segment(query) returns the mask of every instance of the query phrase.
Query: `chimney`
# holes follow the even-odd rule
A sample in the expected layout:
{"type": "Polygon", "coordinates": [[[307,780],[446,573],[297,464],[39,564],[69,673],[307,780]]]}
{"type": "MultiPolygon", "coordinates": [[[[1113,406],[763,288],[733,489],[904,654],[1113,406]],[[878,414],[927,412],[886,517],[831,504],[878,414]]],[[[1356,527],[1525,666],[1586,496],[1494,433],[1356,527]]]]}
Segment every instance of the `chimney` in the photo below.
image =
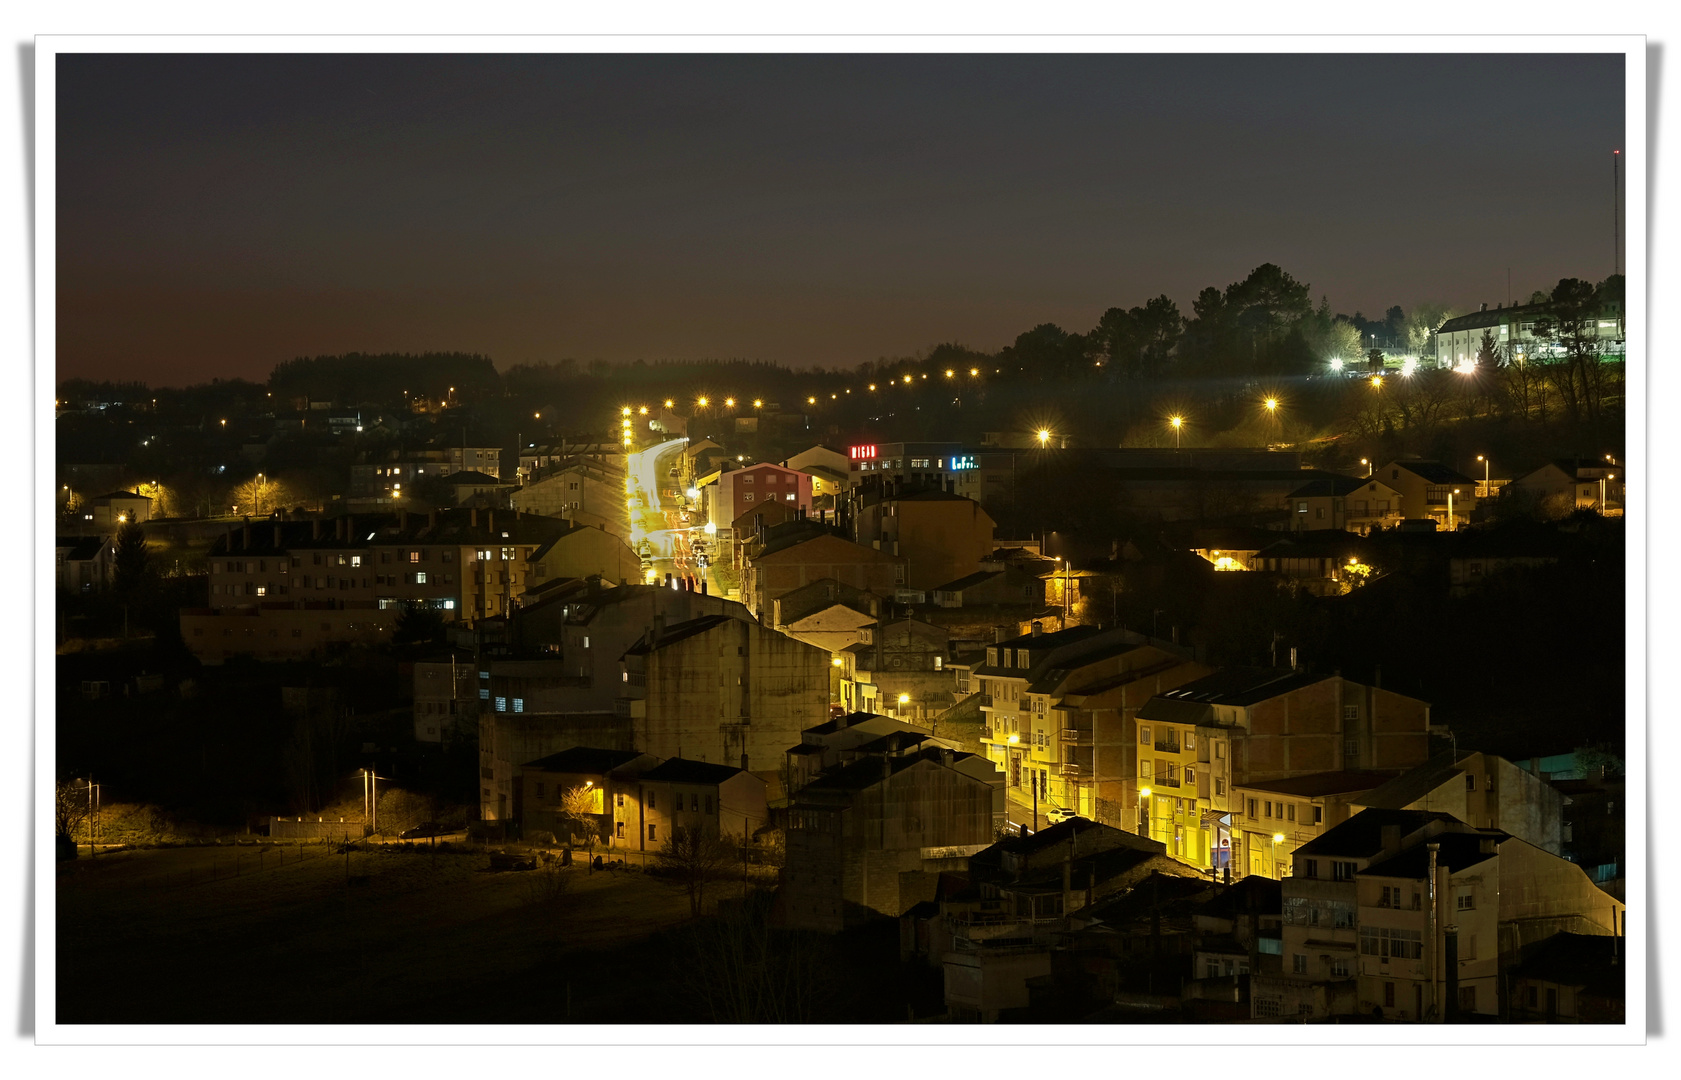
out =
{"type": "Polygon", "coordinates": [[[1383,825],[1380,830],[1381,844],[1381,849],[1384,854],[1394,854],[1399,851],[1401,839],[1401,825],[1383,825]]]}
{"type": "Polygon", "coordinates": [[[1033,621],[1031,624],[1031,636],[1036,637],[1042,636],[1043,628],[1041,621],[1033,621]]]}
{"type": "Polygon", "coordinates": [[[708,584],[706,578],[702,576],[700,586],[700,591],[702,595],[708,595],[708,584]]]}
{"type": "Polygon", "coordinates": [[[949,768],[954,766],[954,753],[949,749],[942,748],[940,756],[942,764],[949,768]]]}
{"type": "Polygon", "coordinates": [[[1480,311],[1484,312],[1488,311],[1486,301],[1480,305],[1480,311]]]}
{"type": "Polygon", "coordinates": [[[995,626],[993,629],[993,639],[994,643],[999,643],[1008,640],[1010,636],[1008,628],[1001,626],[995,626]]]}

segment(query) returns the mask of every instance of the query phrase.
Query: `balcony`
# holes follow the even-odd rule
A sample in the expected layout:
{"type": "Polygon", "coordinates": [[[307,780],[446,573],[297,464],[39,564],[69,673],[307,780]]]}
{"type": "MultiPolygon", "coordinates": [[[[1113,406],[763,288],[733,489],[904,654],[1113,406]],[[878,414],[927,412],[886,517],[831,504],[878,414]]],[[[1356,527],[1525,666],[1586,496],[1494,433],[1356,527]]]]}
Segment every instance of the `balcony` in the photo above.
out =
{"type": "Polygon", "coordinates": [[[1092,776],[1092,768],[1072,762],[1059,762],[1056,766],[1057,775],[1067,778],[1079,780],[1089,780],[1092,776]]]}
{"type": "Polygon", "coordinates": [[[1155,751],[1160,752],[1177,754],[1181,752],[1180,742],[1174,741],[1157,740],[1154,744],[1155,751]]]}
{"type": "Polygon", "coordinates": [[[1076,745],[1091,745],[1092,735],[1091,731],[1072,728],[1064,728],[1059,731],[1059,740],[1064,743],[1076,745]]]}

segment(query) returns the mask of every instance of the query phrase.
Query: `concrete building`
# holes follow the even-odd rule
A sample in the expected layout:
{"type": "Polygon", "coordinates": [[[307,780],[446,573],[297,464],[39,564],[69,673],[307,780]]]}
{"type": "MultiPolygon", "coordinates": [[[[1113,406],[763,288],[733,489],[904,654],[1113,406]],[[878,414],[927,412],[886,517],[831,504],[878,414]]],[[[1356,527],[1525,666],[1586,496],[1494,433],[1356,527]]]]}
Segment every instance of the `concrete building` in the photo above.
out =
{"type": "Polygon", "coordinates": [[[896,917],[922,897],[915,881],[926,872],[936,873],[943,863],[982,849],[993,841],[993,785],[956,765],[968,756],[941,747],[902,755],[872,755],[832,770],[798,791],[789,813],[786,863],[782,876],[782,919],[789,927],[834,932],[876,916],[896,917]]]}
{"type": "Polygon", "coordinates": [[[611,461],[597,457],[568,457],[531,476],[524,485],[509,494],[510,503],[517,510],[546,517],[567,519],[603,528],[628,543],[631,536],[626,504],[626,479],[621,457],[611,461]]]}
{"type": "Polygon", "coordinates": [[[622,654],[620,692],[614,703],[616,714],[630,722],[636,746],[661,756],[684,756],[727,763],[774,776],[782,763],[784,748],[799,739],[800,732],[828,714],[830,666],[829,654],[733,614],[705,615],[669,625],[657,614],[650,629],[622,654]]]}
{"type": "Polygon", "coordinates": [[[1253,982],[1256,1017],[1320,1018],[1332,1015],[1357,1015],[1412,1022],[1437,1020],[1444,1015],[1507,1017],[1504,974],[1539,943],[1562,931],[1608,936],[1621,924],[1623,905],[1590,881],[1580,868],[1499,830],[1476,829],[1442,812],[1367,809],[1296,851],[1291,876],[1283,881],[1285,967],[1281,976],[1253,982]],[[1451,939],[1455,962],[1448,963],[1451,939]]]}
{"type": "Polygon", "coordinates": [[[927,591],[978,571],[992,556],[994,521],[976,502],[935,488],[913,489],[893,481],[866,480],[847,493],[853,539],[860,544],[906,557],[908,586],[912,589],[927,591]]]}
{"type": "Polygon", "coordinates": [[[1046,602],[1046,576],[1033,573],[1014,565],[1002,565],[988,560],[978,571],[937,586],[930,590],[931,602],[942,608],[1018,606],[1031,611],[1041,610],[1046,602]]]}
{"type": "Polygon", "coordinates": [[[235,656],[264,661],[319,660],[351,646],[372,647],[388,643],[396,627],[397,612],[380,610],[371,602],[296,601],[228,608],[183,608],[179,615],[181,634],[190,652],[205,665],[218,665],[235,656]]]}
{"type": "Polygon", "coordinates": [[[1562,822],[1566,798],[1557,788],[1503,758],[1480,752],[1443,752],[1390,781],[1354,798],[1354,807],[1443,812],[1475,827],[1501,830],[1554,855],[1562,855],[1562,822]]]}
{"type": "Polygon", "coordinates": [[[742,602],[761,620],[771,617],[774,600],[814,582],[831,580],[890,599],[906,582],[906,558],[860,545],[815,522],[797,521],[766,531],[763,540],[748,546],[742,578],[742,602]]]}
{"type": "Polygon", "coordinates": [[[1230,667],[1157,695],[1138,712],[1139,767],[1135,782],[1139,801],[1138,828],[1169,844],[1170,852],[1203,869],[1230,869],[1234,878],[1250,872],[1276,876],[1273,836],[1282,829],[1268,829],[1258,851],[1236,826],[1233,815],[1248,810],[1236,793],[1240,787],[1331,772],[1400,771],[1422,763],[1428,756],[1429,704],[1324,672],[1230,667]]]}
{"type": "Polygon", "coordinates": [[[640,851],[641,800],[640,777],[659,763],[657,758],[633,749],[618,750],[576,746],[523,764],[519,773],[516,803],[525,836],[529,839],[546,833],[563,842],[587,829],[594,831],[597,841],[606,848],[625,847],[640,851]],[[592,821],[579,821],[569,812],[568,797],[582,788],[592,821]]]}
{"type": "Polygon", "coordinates": [[[642,773],[639,779],[641,798],[633,814],[615,818],[613,841],[615,847],[627,841],[627,832],[638,838],[633,846],[645,852],[657,852],[681,829],[694,831],[709,839],[729,841],[738,846],[752,843],[768,822],[765,779],[732,766],[673,757],[642,773]]]}
{"type": "Polygon", "coordinates": [[[598,577],[605,581],[621,584],[637,582],[640,576],[640,559],[621,537],[601,527],[591,527],[573,521],[568,528],[536,547],[526,559],[524,582],[529,592],[554,582],[598,577]]]}
{"type": "Polygon", "coordinates": [[[1508,1021],[1515,1023],[1563,1023],[1622,1024],[1626,1022],[1626,942],[1621,936],[1566,933],[1557,934],[1536,946],[1532,955],[1512,968],[1510,975],[1512,987],[1508,1021]]]}
{"type": "Polygon", "coordinates": [[[458,730],[476,731],[478,709],[478,667],[471,655],[462,650],[453,650],[415,663],[412,676],[414,733],[417,742],[440,743],[458,730]]]}
{"type": "MultiPolygon", "coordinates": [[[[1500,353],[1501,362],[1506,364],[1548,359],[1558,352],[1557,346],[1535,337],[1537,326],[1549,316],[1551,303],[1498,306],[1491,311],[1485,303],[1480,311],[1450,319],[1440,326],[1433,338],[1435,363],[1438,368],[1453,368],[1476,364],[1484,332],[1488,333],[1500,353]]],[[[1625,350],[1624,318],[1621,303],[1611,299],[1592,323],[1590,331],[1603,359],[1621,359],[1625,350]]]]}
{"type": "MultiPolygon", "coordinates": [[[[784,594],[771,603],[771,624],[775,629],[835,655],[864,639],[864,628],[874,625],[880,617],[883,601],[879,595],[833,579],[826,579],[813,582],[784,594]]],[[[840,688],[837,682],[836,697],[839,701],[840,688]]]]}
{"type": "Polygon", "coordinates": [[[449,490],[453,507],[462,507],[477,496],[485,495],[496,496],[514,488],[510,483],[506,485],[496,477],[477,471],[465,471],[446,475],[439,482],[449,490]]]}
{"type": "Polygon", "coordinates": [[[912,618],[900,618],[867,625],[859,629],[860,641],[837,651],[841,661],[839,703],[850,712],[860,711],[892,715],[907,721],[925,721],[945,711],[951,705],[954,682],[952,673],[944,668],[949,654],[949,636],[944,628],[912,618]]]}
{"type": "Polygon", "coordinates": [[[1128,631],[1079,626],[1052,633],[1036,632],[987,645],[984,664],[970,668],[969,686],[980,695],[981,743],[988,758],[1005,773],[1011,796],[1044,812],[1059,807],[1110,825],[1122,825],[1136,770],[1132,730],[1137,711],[1155,694],[1208,674],[1209,668],[1191,661],[1187,652],[1128,631]]]}
{"type": "Polygon", "coordinates": [[[956,471],[961,466],[956,457],[962,454],[962,444],[954,442],[893,443],[852,445],[848,447],[847,455],[853,488],[868,478],[883,478],[920,487],[926,485],[936,489],[949,491],[956,471]]]}
{"type": "MultiPolygon", "coordinates": [[[[1369,792],[1400,775],[1395,771],[1340,770],[1279,779],[1233,784],[1229,832],[1239,850],[1248,852],[1248,865],[1234,869],[1234,875],[1280,879],[1288,875],[1295,850],[1343,822],[1362,808],[1356,804],[1369,792]]],[[[1218,851],[1212,867],[1219,872],[1225,868],[1218,851]]]]}

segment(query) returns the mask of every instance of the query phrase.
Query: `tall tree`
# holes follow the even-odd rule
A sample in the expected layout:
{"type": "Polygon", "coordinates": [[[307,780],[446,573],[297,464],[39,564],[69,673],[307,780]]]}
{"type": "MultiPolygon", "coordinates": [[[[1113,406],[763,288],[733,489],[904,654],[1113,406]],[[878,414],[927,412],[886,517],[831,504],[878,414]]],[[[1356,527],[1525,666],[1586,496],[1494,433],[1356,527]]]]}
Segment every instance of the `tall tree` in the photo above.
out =
{"type": "Polygon", "coordinates": [[[688,895],[692,916],[698,917],[702,908],[706,884],[722,877],[734,862],[734,856],[728,844],[718,838],[710,837],[697,829],[678,827],[656,855],[656,866],[688,895]]]}
{"type": "Polygon", "coordinates": [[[130,521],[120,525],[115,536],[114,573],[114,586],[119,595],[130,596],[137,592],[147,577],[150,566],[143,527],[139,523],[130,521]]]}

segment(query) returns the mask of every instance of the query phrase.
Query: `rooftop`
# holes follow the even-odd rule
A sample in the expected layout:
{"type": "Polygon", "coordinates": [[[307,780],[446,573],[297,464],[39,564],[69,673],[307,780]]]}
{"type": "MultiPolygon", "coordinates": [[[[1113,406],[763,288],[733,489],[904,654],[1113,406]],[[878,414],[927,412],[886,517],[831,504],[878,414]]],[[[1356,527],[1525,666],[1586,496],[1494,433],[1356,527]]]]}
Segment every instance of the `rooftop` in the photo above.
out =
{"type": "Polygon", "coordinates": [[[1399,827],[1403,843],[1409,835],[1433,826],[1448,827],[1465,827],[1457,818],[1442,812],[1384,809],[1366,809],[1298,848],[1295,855],[1370,858],[1382,852],[1383,844],[1383,828],[1399,827]]]}
{"type": "Polygon", "coordinates": [[[1396,778],[1395,771],[1372,771],[1340,770],[1312,774],[1286,779],[1264,781],[1232,785],[1236,787],[1304,798],[1314,798],[1337,794],[1368,792],[1396,778]]]}
{"type": "Polygon", "coordinates": [[[524,764],[522,768],[539,770],[547,772],[603,775],[643,755],[641,751],[627,750],[615,750],[581,746],[576,746],[524,764]]]}
{"type": "Polygon", "coordinates": [[[697,784],[719,784],[743,772],[741,769],[724,765],[680,758],[670,758],[642,775],[642,779],[650,781],[697,784]]]}

